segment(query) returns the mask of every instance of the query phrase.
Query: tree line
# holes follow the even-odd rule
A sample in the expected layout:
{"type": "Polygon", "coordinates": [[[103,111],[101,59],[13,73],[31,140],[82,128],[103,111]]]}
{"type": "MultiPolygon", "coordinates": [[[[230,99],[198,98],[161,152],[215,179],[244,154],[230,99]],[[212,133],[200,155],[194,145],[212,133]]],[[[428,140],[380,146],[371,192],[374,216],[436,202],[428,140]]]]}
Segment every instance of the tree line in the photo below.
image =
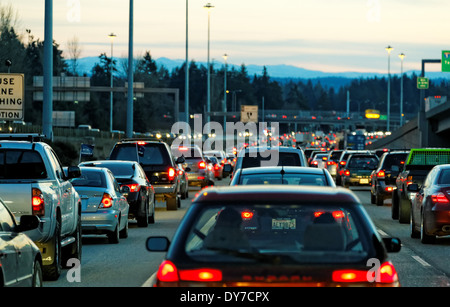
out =
{"type": "MultiPolygon", "coordinates": [[[[233,66],[227,69],[227,110],[232,111],[242,105],[261,105],[264,98],[264,109],[310,111],[346,111],[347,103],[347,92],[350,92],[350,111],[354,112],[369,109],[379,109],[382,114],[386,112],[387,84],[387,77],[362,78],[347,80],[340,86],[331,86],[323,79],[275,79],[270,77],[265,66],[259,75],[249,75],[246,67],[243,63],[238,69],[233,66]]],[[[25,73],[27,88],[33,85],[33,76],[43,76],[43,50],[44,42],[34,36],[28,28],[25,34],[20,34],[15,31],[17,16],[11,6],[1,6],[0,10],[0,72],[25,73]],[[12,62],[11,66],[1,65],[6,60],[12,62]]],[[[186,63],[170,71],[163,66],[158,66],[152,57],[150,51],[146,51],[143,56],[134,60],[134,82],[144,82],[146,88],[178,88],[180,95],[180,112],[184,112],[186,63]]],[[[141,132],[170,128],[174,120],[174,99],[166,94],[145,94],[144,98],[137,98],[134,103],[134,130],[141,132]]],[[[54,111],[70,110],[76,112],[76,124],[89,124],[102,130],[109,130],[109,92],[99,93],[91,92],[90,102],[53,102],[54,111]]],[[[111,68],[113,66],[113,82],[115,87],[122,87],[127,81],[126,74],[128,63],[113,59],[102,53],[90,73],[91,86],[110,86],[111,68]]],[[[192,60],[189,64],[189,95],[190,113],[204,113],[206,107],[207,91],[207,67],[192,60]]],[[[53,41],[53,75],[77,76],[77,60],[80,53],[75,40],[69,46],[69,56],[66,56],[58,43],[53,41]]],[[[418,112],[420,97],[416,84],[417,75],[403,75],[404,114],[418,112]]],[[[211,111],[221,111],[224,94],[224,84],[225,66],[211,69],[211,111]]],[[[25,121],[40,125],[42,121],[42,102],[33,100],[33,93],[27,90],[24,109],[25,121]]],[[[114,130],[126,130],[126,98],[124,94],[114,93],[114,130]]],[[[391,75],[391,115],[400,111],[400,75],[391,75]]],[[[446,96],[450,94],[447,80],[430,81],[430,94],[446,96]]],[[[210,118],[220,122],[221,118],[210,118]]]]}

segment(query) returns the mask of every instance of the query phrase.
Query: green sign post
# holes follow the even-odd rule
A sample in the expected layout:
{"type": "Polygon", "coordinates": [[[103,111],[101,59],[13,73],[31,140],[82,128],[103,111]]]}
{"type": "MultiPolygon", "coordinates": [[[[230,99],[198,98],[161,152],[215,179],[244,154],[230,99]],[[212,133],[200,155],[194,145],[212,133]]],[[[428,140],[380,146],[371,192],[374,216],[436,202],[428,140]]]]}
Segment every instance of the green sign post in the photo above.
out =
{"type": "Polygon", "coordinates": [[[428,89],[429,87],[429,79],[425,77],[418,77],[417,80],[417,88],[420,89],[428,89]]]}
{"type": "Polygon", "coordinates": [[[443,50],[442,53],[442,57],[441,62],[442,72],[450,72],[450,50],[443,50]]]}

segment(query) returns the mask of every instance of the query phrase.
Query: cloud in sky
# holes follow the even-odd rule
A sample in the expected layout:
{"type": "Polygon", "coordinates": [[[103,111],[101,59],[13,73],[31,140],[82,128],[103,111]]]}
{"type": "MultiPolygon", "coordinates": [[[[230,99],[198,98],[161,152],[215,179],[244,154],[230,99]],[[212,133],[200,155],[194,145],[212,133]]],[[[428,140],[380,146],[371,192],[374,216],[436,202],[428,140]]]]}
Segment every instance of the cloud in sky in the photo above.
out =
{"type": "MultiPolygon", "coordinates": [[[[394,73],[400,70],[399,52],[405,53],[404,70],[420,69],[420,60],[426,58],[440,58],[441,50],[450,49],[449,35],[450,23],[446,22],[450,5],[450,0],[327,0],[311,1],[289,0],[226,0],[209,1],[216,7],[211,12],[211,58],[218,62],[223,62],[222,55],[227,52],[229,62],[235,64],[252,64],[265,65],[286,64],[311,69],[333,72],[337,71],[386,72],[388,55],[384,48],[388,45],[395,47],[391,57],[391,69],[394,73]]],[[[109,33],[114,32],[117,36],[114,42],[114,55],[126,57],[128,53],[128,34],[129,0],[54,0],[54,38],[63,50],[67,50],[67,41],[75,36],[79,39],[82,49],[82,56],[97,56],[104,52],[110,54],[109,33]]],[[[134,0],[134,54],[139,55],[149,50],[154,58],[165,57],[176,59],[185,59],[185,34],[186,0],[134,0]]],[[[190,0],[189,5],[189,60],[206,61],[207,51],[207,11],[203,7],[208,1],[201,2],[190,0]]],[[[44,39],[44,0],[10,0],[0,2],[4,4],[9,3],[18,11],[23,31],[30,29],[36,38],[44,39]]],[[[430,70],[439,70],[439,67],[430,67],[430,70]]]]}

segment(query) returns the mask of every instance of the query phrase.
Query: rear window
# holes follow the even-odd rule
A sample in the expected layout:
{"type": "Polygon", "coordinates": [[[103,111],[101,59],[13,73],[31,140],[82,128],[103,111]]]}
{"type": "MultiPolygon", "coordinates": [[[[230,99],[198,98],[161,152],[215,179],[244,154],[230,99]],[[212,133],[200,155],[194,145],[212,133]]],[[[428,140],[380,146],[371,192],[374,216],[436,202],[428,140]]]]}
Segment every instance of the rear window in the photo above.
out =
{"type": "Polygon", "coordinates": [[[210,262],[231,262],[252,263],[275,257],[282,263],[306,263],[310,264],[333,263],[352,263],[362,261],[374,254],[370,241],[364,227],[364,220],[358,211],[351,206],[331,206],[327,204],[296,205],[292,204],[274,205],[265,203],[257,204],[247,204],[220,205],[212,204],[204,207],[197,215],[195,221],[190,228],[184,246],[187,256],[193,260],[205,263],[210,262]],[[253,253],[256,257],[249,257],[253,253]]]}
{"type": "MultiPolygon", "coordinates": [[[[132,166],[132,165],[125,163],[99,163],[101,164],[95,163],[94,166],[99,167],[103,167],[107,168],[112,172],[115,177],[122,177],[127,176],[131,177],[134,176],[135,170],[132,166]]],[[[87,164],[81,165],[84,166],[89,165],[89,163],[85,163],[87,164]]]]}
{"type": "Polygon", "coordinates": [[[38,152],[31,150],[9,149],[4,150],[0,150],[0,179],[43,179],[47,178],[47,174],[45,166],[41,156],[38,152]]]}
{"type": "Polygon", "coordinates": [[[244,185],[270,184],[278,184],[301,185],[327,186],[327,181],[324,175],[316,174],[285,174],[282,176],[279,174],[250,174],[246,175],[241,175],[239,184],[244,185]]]}
{"type": "Polygon", "coordinates": [[[278,151],[277,153],[273,153],[274,156],[270,155],[266,156],[263,152],[263,156],[259,151],[257,152],[251,152],[253,153],[246,152],[244,157],[242,159],[242,168],[258,167],[263,166],[302,166],[299,155],[296,153],[284,152],[278,151]]]}
{"type": "Polygon", "coordinates": [[[347,166],[348,168],[367,169],[375,169],[377,166],[379,161],[378,160],[375,156],[352,156],[348,162],[347,166]]]}
{"type": "Polygon", "coordinates": [[[450,169],[444,169],[446,170],[442,170],[441,174],[439,176],[438,180],[438,184],[450,184],[450,169]]]}
{"type": "Polygon", "coordinates": [[[98,187],[106,188],[106,181],[103,172],[85,169],[83,169],[81,176],[77,178],[74,178],[70,180],[73,186],[98,187]]]}
{"type": "Polygon", "coordinates": [[[383,164],[383,168],[388,170],[392,168],[392,166],[396,165],[397,166],[402,167],[404,164],[408,154],[406,153],[402,154],[389,154],[385,156],[383,164]]]}
{"type": "Polygon", "coordinates": [[[120,160],[135,161],[140,163],[144,165],[165,165],[171,163],[170,158],[167,151],[164,146],[157,144],[151,144],[147,143],[145,144],[131,143],[129,144],[121,144],[116,146],[111,154],[110,159],[113,160],[120,160]]]}

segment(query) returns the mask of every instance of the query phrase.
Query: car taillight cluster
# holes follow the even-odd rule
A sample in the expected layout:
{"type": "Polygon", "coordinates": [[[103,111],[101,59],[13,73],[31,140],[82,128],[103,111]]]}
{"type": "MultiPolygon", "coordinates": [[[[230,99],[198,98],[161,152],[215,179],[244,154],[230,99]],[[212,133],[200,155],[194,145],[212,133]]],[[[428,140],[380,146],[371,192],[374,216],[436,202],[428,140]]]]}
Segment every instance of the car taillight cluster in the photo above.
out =
{"type": "Polygon", "coordinates": [[[344,176],[350,176],[351,174],[349,170],[348,169],[344,171],[344,176]]]}
{"type": "Polygon", "coordinates": [[[445,196],[445,194],[441,192],[430,195],[432,196],[431,197],[431,201],[434,203],[443,204],[447,204],[449,203],[449,199],[445,196]]]}
{"type": "Polygon", "coordinates": [[[44,198],[42,193],[39,189],[35,188],[33,188],[32,191],[32,214],[38,216],[44,216],[45,214],[45,203],[44,198]]]}
{"type": "Polygon", "coordinates": [[[333,282],[365,282],[388,283],[393,283],[398,281],[398,276],[396,270],[391,262],[386,262],[381,264],[379,268],[367,271],[365,270],[351,270],[353,269],[345,270],[337,270],[333,272],[332,277],[333,282]]]}
{"type": "Polygon", "coordinates": [[[383,179],[385,178],[385,171],[383,170],[379,170],[381,171],[378,171],[376,175],[378,177],[376,178],[383,179]]]}
{"type": "Polygon", "coordinates": [[[174,168],[170,167],[168,170],[168,178],[170,181],[174,180],[176,173],[174,168]]]}
{"type": "Polygon", "coordinates": [[[200,161],[198,164],[198,168],[201,169],[205,169],[206,167],[206,163],[204,161],[200,161]]]}
{"type": "Polygon", "coordinates": [[[219,269],[206,268],[179,270],[177,268],[171,261],[165,260],[160,266],[157,275],[157,279],[161,282],[167,282],[190,281],[205,281],[203,282],[222,281],[222,273],[219,269]]]}
{"type": "Polygon", "coordinates": [[[99,207],[100,208],[111,208],[112,206],[113,200],[111,196],[107,193],[104,193],[100,204],[99,207]]]}
{"type": "Polygon", "coordinates": [[[127,187],[129,190],[129,192],[138,192],[140,189],[140,185],[138,184],[125,184],[121,186],[123,187],[127,187]]]}

